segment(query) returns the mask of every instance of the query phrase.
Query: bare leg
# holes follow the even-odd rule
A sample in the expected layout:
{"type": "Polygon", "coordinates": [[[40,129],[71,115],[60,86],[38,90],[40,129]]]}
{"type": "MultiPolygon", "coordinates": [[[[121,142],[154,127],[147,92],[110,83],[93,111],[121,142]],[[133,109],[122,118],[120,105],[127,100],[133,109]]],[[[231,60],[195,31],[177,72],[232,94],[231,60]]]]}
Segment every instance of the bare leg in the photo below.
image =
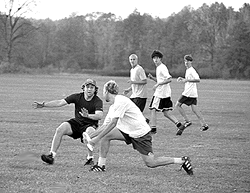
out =
{"type": "Polygon", "coordinates": [[[56,130],[56,131],[53,138],[51,148],[51,152],[55,152],[55,154],[58,149],[61,143],[61,142],[63,135],[71,135],[72,133],[71,127],[69,123],[67,122],[63,122],[56,130]]]}
{"type": "Polygon", "coordinates": [[[201,125],[202,126],[206,124],[204,119],[200,111],[199,111],[197,106],[195,105],[191,105],[191,108],[192,110],[195,114],[199,120],[201,125]]]}
{"type": "Polygon", "coordinates": [[[155,157],[153,153],[149,153],[149,155],[145,155],[141,154],[143,160],[146,165],[147,166],[151,168],[173,164],[181,164],[185,162],[182,159],[182,158],[165,157],[155,157]]]}
{"type": "Polygon", "coordinates": [[[156,114],[156,109],[151,109],[150,111],[151,115],[150,120],[150,124],[151,128],[154,127],[156,127],[157,120],[155,119],[157,119],[156,114]]]}
{"type": "Polygon", "coordinates": [[[167,110],[166,110],[164,111],[163,112],[164,116],[169,119],[169,120],[175,124],[180,121],[178,121],[178,120],[172,113],[167,110]]]}
{"type": "Polygon", "coordinates": [[[181,105],[183,105],[177,101],[176,106],[176,107],[181,115],[184,119],[184,120],[188,122],[189,120],[184,110],[181,105]]]}
{"type": "MultiPolygon", "coordinates": [[[[88,127],[86,130],[87,134],[89,135],[95,131],[96,130],[92,127],[88,127]]],[[[87,147],[88,153],[88,157],[93,157],[93,151],[90,151],[87,147]]]]}

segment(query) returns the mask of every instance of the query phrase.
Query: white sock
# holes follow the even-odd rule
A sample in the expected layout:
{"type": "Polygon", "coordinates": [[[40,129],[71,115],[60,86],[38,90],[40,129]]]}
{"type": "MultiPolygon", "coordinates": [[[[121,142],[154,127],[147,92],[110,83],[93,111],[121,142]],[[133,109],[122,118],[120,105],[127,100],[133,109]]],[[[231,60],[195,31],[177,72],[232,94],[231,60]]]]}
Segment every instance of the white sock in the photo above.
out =
{"type": "Polygon", "coordinates": [[[93,160],[94,156],[92,155],[93,156],[87,155],[87,160],[91,159],[92,158],[93,160]]]}
{"type": "Polygon", "coordinates": [[[182,158],[174,158],[174,163],[177,164],[182,164],[183,162],[182,158]]]}
{"type": "Polygon", "coordinates": [[[106,164],[106,158],[99,157],[98,162],[98,166],[102,166],[106,164]]]}
{"type": "Polygon", "coordinates": [[[52,157],[55,158],[56,154],[56,152],[52,151],[49,152],[52,153],[52,157]]]}

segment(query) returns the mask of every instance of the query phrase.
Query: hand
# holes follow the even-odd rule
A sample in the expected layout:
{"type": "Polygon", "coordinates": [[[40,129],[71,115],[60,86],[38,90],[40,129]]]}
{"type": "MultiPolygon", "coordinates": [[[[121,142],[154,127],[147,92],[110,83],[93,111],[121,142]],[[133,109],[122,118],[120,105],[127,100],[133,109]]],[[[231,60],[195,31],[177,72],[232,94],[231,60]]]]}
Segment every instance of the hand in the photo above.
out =
{"type": "Polygon", "coordinates": [[[90,143],[91,139],[87,132],[85,132],[81,135],[83,136],[83,141],[87,146],[87,148],[91,151],[95,150],[94,149],[94,143],[93,145],[91,144],[90,143]]]}
{"type": "Polygon", "coordinates": [[[148,76],[149,79],[152,79],[153,78],[152,74],[149,73],[148,76]]]}
{"type": "Polygon", "coordinates": [[[126,88],[123,92],[124,95],[127,95],[130,91],[127,89],[126,88]]]}
{"type": "Polygon", "coordinates": [[[84,117],[88,118],[89,117],[88,110],[86,108],[82,108],[80,112],[78,113],[83,117],[84,117]]]}
{"type": "Polygon", "coordinates": [[[32,104],[33,108],[37,109],[38,108],[43,108],[44,107],[44,103],[46,102],[39,103],[41,102],[36,102],[36,101],[32,104]]]}

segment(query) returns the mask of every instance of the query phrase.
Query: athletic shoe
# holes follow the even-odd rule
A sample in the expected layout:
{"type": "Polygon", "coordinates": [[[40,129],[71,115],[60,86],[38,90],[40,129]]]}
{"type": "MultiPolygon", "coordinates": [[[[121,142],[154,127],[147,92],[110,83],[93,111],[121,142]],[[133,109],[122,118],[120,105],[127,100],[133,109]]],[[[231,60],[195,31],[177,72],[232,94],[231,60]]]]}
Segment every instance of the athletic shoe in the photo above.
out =
{"type": "Polygon", "coordinates": [[[53,164],[54,163],[54,159],[52,153],[48,155],[43,155],[45,154],[41,155],[41,159],[45,162],[49,164],[53,164]]]}
{"type": "Polygon", "coordinates": [[[100,172],[105,172],[106,170],[105,165],[101,166],[103,167],[96,165],[95,165],[91,167],[89,171],[100,172]]]}
{"type": "Polygon", "coordinates": [[[185,156],[181,158],[183,159],[182,160],[185,162],[181,165],[181,169],[182,168],[186,171],[188,175],[193,175],[193,171],[190,158],[185,156]]]}
{"type": "Polygon", "coordinates": [[[89,158],[91,159],[87,159],[87,160],[84,165],[84,166],[88,165],[92,165],[90,166],[94,165],[94,163],[93,158],[89,158]]]}
{"type": "Polygon", "coordinates": [[[176,135],[181,135],[185,128],[185,126],[179,122],[179,123],[176,124],[176,125],[178,128],[176,135]]]}
{"type": "Polygon", "coordinates": [[[192,122],[190,121],[185,121],[184,124],[185,129],[186,128],[192,125],[192,122]]]}
{"type": "Polygon", "coordinates": [[[204,125],[200,128],[202,130],[200,131],[205,131],[209,129],[209,126],[206,124],[204,125]]]}
{"type": "Polygon", "coordinates": [[[157,129],[155,128],[151,128],[151,134],[156,134],[157,133],[157,129]]]}

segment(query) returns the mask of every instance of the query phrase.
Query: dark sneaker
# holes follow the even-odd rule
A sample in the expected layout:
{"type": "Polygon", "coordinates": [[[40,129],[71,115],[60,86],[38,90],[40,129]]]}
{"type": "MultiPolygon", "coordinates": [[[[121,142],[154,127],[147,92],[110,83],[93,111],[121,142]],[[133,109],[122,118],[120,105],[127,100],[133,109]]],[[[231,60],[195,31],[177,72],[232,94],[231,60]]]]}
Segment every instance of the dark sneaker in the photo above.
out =
{"type": "Polygon", "coordinates": [[[41,159],[45,162],[49,164],[53,164],[54,163],[54,159],[52,155],[52,153],[48,155],[43,154],[42,156],[41,154],[41,159]]]}
{"type": "Polygon", "coordinates": [[[84,165],[84,166],[88,165],[92,165],[90,166],[94,165],[94,163],[93,158],[89,158],[91,159],[87,159],[87,160],[84,165]]]}
{"type": "Polygon", "coordinates": [[[205,131],[209,129],[209,126],[206,124],[204,125],[200,128],[202,130],[200,131],[205,131]]]}
{"type": "Polygon", "coordinates": [[[184,125],[180,123],[179,127],[177,124],[176,124],[178,128],[177,131],[176,135],[181,135],[183,132],[185,128],[185,126],[184,125]]]}
{"type": "Polygon", "coordinates": [[[151,128],[151,134],[156,134],[157,133],[157,129],[155,128],[151,128]]]}
{"type": "Polygon", "coordinates": [[[97,165],[95,165],[91,167],[89,171],[100,172],[105,172],[106,171],[105,166],[104,164],[102,167],[97,165]]]}
{"type": "Polygon", "coordinates": [[[182,168],[186,171],[188,175],[193,175],[193,171],[190,158],[185,156],[181,158],[183,159],[182,160],[185,162],[181,165],[181,169],[182,168]]]}
{"type": "Polygon", "coordinates": [[[185,121],[184,124],[185,129],[186,128],[192,125],[192,122],[190,121],[185,121]]]}

